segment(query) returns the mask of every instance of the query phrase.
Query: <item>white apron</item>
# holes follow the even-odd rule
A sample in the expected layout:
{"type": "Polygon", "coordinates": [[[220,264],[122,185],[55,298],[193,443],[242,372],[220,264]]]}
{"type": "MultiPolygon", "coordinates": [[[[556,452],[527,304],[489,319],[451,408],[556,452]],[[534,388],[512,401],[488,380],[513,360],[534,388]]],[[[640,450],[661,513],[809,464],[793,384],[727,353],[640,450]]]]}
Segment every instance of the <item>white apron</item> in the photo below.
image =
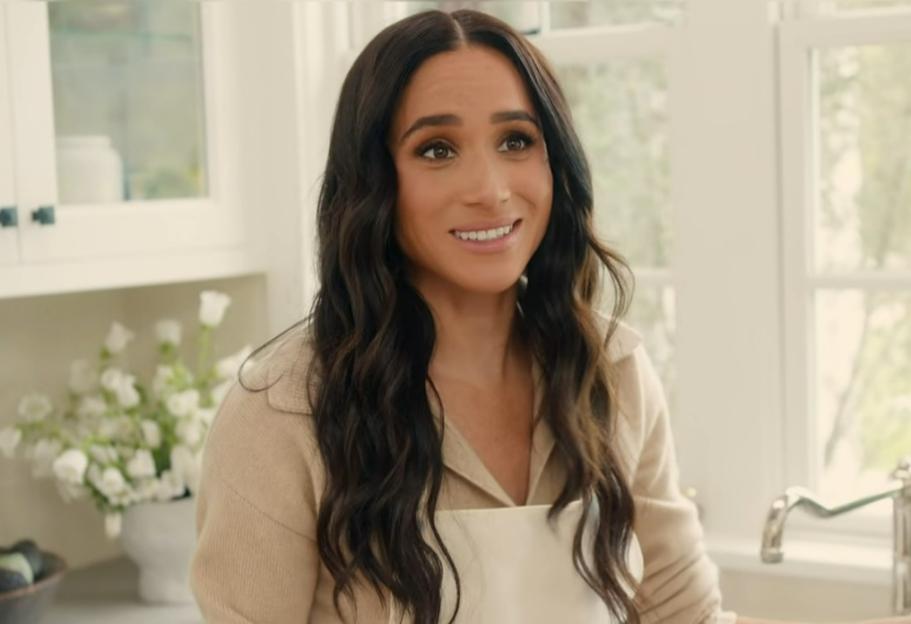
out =
{"type": "MultiPolygon", "coordinates": [[[[556,622],[579,624],[616,624],[600,597],[591,589],[574,567],[572,559],[573,534],[583,511],[580,499],[569,504],[558,517],[553,530],[546,518],[550,505],[534,505],[488,509],[442,510],[436,512],[436,524],[459,572],[462,592],[460,608],[455,622],[459,624],[552,624],[556,622]]],[[[455,583],[442,555],[431,538],[428,543],[433,544],[444,564],[441,623],[447,623],[455,608],[455,583]]],[[[643,570],[642,552],[634,533],[627,554],[628,566],[634,577],[641,582],[643,570]]],[[[593,529],[598,514],[590,514],[583,541],[583,554],[587,563],[592,564],[593,529]]],[[[398,614],[394,608],[389,623],[398,622],[398,614]]]]}

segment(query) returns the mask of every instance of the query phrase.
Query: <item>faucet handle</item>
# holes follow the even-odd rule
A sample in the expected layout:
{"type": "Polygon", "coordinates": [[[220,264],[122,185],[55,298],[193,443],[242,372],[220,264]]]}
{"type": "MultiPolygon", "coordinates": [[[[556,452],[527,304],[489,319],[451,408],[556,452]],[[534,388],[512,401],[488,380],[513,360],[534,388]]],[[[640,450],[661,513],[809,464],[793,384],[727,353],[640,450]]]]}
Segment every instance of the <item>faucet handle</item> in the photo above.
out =
{"type": "Polygon", "coordinates": [[[911,455],[908,455],[900,459],[897,467],[890,476],[894,479],[902,480],[907,484],[905,485],[911,484],[911,455]]]}

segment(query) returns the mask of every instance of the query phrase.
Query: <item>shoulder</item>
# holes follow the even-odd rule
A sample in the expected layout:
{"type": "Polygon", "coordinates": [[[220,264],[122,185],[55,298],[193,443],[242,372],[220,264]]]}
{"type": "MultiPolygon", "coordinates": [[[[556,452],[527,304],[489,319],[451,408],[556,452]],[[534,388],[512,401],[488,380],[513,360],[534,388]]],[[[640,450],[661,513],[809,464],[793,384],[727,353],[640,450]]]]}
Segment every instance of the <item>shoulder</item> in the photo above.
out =
{"type": "Polygon", "coordinates": [[[660,378],[646,347],[641,333],[627,322],[598,313],[600,328],[608,343],[609,374],[611,383],[612,412],[615,416],[615,439],[622,458],[629,469],[633,471],[639,462],[647,439],[659,419],[667,417],[666,399],[660,378]],[[612,320],[616,321],[613,336],[607,336],[612,320]]]}
{"type": "Polygon", "coordinates": [[[310,534],[312,529],[303,510],[316,508],[323,481],[313,420],[310,416],[305,389],[296,385],[306,378],[308,342],[300,331],[280,340],[263,356],[249,361],[243,370],[242,385],[235,381],[220,405],[206,438],[202,474],[209,487],[221,486],[230,488],[268,516],[303,534],[310,534]]]}
{"type": "Polygon", "coordinates": [[[608,358],[611,363],[617,363],[633,354],[643,341],[641,333],[627,322],[595,309],[595,319],[599,333],[605,340],[608,354],[608,358]]]}

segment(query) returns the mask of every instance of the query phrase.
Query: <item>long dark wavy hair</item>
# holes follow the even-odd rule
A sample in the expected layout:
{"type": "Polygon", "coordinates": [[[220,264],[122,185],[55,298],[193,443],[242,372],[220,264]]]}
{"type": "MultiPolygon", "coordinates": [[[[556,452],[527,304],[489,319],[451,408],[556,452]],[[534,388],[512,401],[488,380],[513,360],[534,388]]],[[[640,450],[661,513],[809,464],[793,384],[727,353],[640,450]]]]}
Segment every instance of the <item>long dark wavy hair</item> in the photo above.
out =
{"type": "Polygon", "coordinates": [[[542,414],[554,432],[556,448],[566,462],[568,478],[547,516],[551,521],[571,502],[581,497],[585,512],[576,529],[572,548],[575,567],[616,618],[634,624],[641,620],[624,587],[639,589],[625,562],[634,520],[634,502],[613,446],[613,385],[606,347],[631,298],[620,269],[633,276],[623,257],[595,239],[591,174],[566,101],[552,68],[537,48],[507,24],[482,12],[461,9],[450,13],[434,10],[417,14],[390,25],[373,38],[354,62],[341,87],[318,204],[319,290],[307,319],[313,355],[310,371],[319,380],[309,402],[327,480],[318,512],[317,538],[320,557],[335,581],[334,603],[337,610],[342,593],[354,602],[353,584],[359,576],[369,582],[385,607],[387,592],[416,624],[436,624],[441,618],[441,586],[444,563],[421,533],[428,526],[456,582],[456,614],[461,600],[460,577],[433,521],[443,476],[442,437],[428,403],[427,382],[442,405],[427,372],[437,333],[428,304],[407,278],[406,259],[395,240],[397,173],[386,142],[398,101],[414,71],[431,56],[468,45],[487,46],[510,60],[524,81],[540,120],[553,176],[553,202],[548,227],[517,288],[521,334],[544,372],[542,414]],[[613,283],[613,312],[605,335],[594,308],[605,276],[613,283]],[[597,512],[592,567],[583,556],[583,528],[597,512]]]}

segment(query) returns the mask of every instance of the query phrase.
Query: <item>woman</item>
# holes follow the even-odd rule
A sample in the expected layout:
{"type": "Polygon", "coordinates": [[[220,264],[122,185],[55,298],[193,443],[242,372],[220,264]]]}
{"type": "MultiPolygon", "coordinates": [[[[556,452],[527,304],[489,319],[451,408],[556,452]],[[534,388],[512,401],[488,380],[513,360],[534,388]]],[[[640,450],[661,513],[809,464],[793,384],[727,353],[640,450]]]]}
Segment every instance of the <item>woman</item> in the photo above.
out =
{"type": "Polygon", "coordinates": [[[321,288],[308,319],[276,338],[274,351],[257,358],[223,402],[208,437],[198,501],[198,547],[192,563],[192,586],[206,620],[220,622],[392,622],[396,621],[493,623],[734,622],[734,614],[721,611],[715,568],[705,555],[695,509],[680,494],[666,406],[660,383],[637,333],[619,320],[628,304],[621,257],[598,243],[593,235],[591,175],[562,93],[542,54],[506,24],[475,11],[430,11],[399,21],[377,35],[355,61],[342,86],[319,202],[318,223],[321,288]],[[614,284],[614,315],[605,318],[593,310],[603,269],[614,284]]]}

